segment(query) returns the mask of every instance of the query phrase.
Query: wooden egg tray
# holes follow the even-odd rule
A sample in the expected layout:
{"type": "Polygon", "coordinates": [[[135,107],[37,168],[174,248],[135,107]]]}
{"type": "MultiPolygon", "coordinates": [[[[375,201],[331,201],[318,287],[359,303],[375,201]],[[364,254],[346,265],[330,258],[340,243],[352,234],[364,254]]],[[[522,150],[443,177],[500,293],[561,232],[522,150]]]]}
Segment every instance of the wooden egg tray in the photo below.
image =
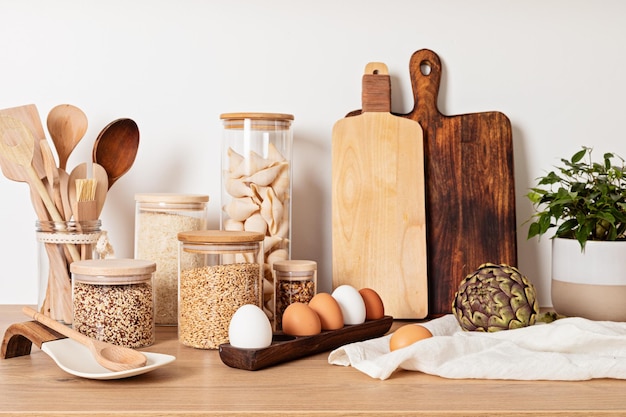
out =
{"type": "Polygon", "coordinates": [[[393,317],[385,316],[377,320],[371,320],[359,325],[347,325],[338,330],[326,331],[316,335],[296,337],[287,335],[281,332],[274,333],[272,342],[269,347],[260,349],[250,349],[236,348],[229,344],[223,344],[219,346],[219,354],[222,362],[230,367],[253,371],[258,370],[314,354],[334,349],[346,344],[382,336],[388,332],[393,322],[393,317]]]}

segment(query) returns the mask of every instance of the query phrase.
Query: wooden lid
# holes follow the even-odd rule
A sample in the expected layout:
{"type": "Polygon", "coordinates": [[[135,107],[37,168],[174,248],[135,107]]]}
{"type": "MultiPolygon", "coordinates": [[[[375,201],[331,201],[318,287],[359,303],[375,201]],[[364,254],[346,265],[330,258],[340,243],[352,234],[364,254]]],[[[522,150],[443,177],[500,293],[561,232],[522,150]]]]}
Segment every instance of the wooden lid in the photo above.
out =
{"type": "Polygon", "coordinates": [[[135,199],[137,202],[152,203],[200,203],[209,201],[209,196],[201,194],[187,194],[165,193],[141,193],[139,194],[135,194],[135,199]]]}
{"type": "Polygon", "coordinates": [[[93,259],[73,262],[69,265],[71,273],[83,276],[78,281],[96,284],[130,283],[135,282],[144,281],[150,278],[149,275],[156,271],[156,263],[151,261],[132,259],[93,259]]]}
{"type": "Polygon", "coordinates": [[[198,231],[187,231],[178,233],[178,240],[184,243],[235,243],[258,242],[264,240],[264,234],[255,232],[237,231],[207,230],[202,230],[198,231]]]}
{"type": "Polygon", "coordinates": [[[225,120],[241,120],[245,119],[260,120],[270,120],[289,121],[294,120],[294,116],[290,114],[274,113],[247,112],[241,112],[239,113],[225,113],[220,115],[220,119],[225,120]]]}
{"type": "Polygon", "coordinates": [[[277,261],[273,263],[273,269],[278,271],[293,272],[315,271],[317,267],[317,263],[315,261],[305,260],[285,260],[281,261],[277,261]]]}

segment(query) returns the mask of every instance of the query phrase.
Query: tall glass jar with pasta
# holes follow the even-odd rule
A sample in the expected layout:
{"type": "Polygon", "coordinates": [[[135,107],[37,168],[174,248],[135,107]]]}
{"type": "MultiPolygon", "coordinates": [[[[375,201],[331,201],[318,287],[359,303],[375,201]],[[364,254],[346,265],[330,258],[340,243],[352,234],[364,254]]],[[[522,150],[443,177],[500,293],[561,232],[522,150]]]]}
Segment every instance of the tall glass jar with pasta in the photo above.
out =
{"type": "Polygon", "coordinates": [[[227,113],[220,116],[223,124],[222,155],[221,229],[229,231],[249,231],[264,234],[264,308],[269,318],[273,320],[273,287],[272,266],[274,262],[291,259],[291,245],[292,145],[293,141],[292,124],[294,117],[289,114],[267,113],[227,113]]]}

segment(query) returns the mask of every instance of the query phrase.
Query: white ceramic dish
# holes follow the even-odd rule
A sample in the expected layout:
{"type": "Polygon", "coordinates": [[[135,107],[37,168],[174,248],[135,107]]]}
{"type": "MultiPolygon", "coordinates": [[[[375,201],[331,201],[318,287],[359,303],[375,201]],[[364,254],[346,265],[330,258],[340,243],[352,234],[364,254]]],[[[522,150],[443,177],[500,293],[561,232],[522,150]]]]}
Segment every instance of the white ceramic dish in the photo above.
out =
{"type": "Polygon", "coordinates": [[[91,379],[105,380],[126,378],[142,374],[148,372],[172,362],[176,359],[174,356],[163,354],[148,352],[143,352],[147,358],[147,364],[142,367],[126,371],[113,372],[105,368],[98,364],[87,347],[71,339],[67,338],[43,343],[42,350],[52,358],[61,369],[70,374],[80,377],[91,379]]]}

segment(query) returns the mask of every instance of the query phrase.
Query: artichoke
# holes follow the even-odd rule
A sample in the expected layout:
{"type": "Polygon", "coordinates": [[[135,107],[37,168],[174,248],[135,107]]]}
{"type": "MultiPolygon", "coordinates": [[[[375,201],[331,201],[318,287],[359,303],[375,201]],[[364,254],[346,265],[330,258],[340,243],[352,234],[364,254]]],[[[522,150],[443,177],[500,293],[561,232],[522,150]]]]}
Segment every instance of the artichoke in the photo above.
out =
{"type": "Polygon", "coordinates": [[[453,313],[462,328],[467,331],[482,331],[491,332],[524,327],[534,324],[539,308],[535,288],[518,269],[504,264],[499,265],[484,263],[474,272],[463,279],[454,297],[452,308],[453,313]]]}

